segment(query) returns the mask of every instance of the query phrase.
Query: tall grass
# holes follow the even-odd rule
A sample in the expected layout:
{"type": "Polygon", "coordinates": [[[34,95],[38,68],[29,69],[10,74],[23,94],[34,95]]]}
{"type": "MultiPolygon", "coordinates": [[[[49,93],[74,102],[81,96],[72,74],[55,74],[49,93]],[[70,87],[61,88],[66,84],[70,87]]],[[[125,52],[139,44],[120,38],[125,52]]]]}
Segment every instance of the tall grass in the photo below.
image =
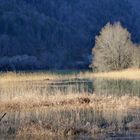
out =
{"type": "Polygon", "coordinates": [[[140,80],[140,69],[128,69],[120,71],[105,72],[101,72],[97,73],[91,72],[80,73],[79,76],[79,77],[92,78],[98,78],[113,79],[121,79],[126,80],[124,79],[131,80],[140,80]]]}
{"type": "Polygon", "coordinates": [[[76,72],[74,72],[67,74],[64,72],[60,73],[62,72],[27,72],[29,73],[21,72],[17,72],[19,73],[13,72],[1,72],[0,75],[0,82],[7,82],[22,81],[34,81],[47,80],[45,81],[50,80],[56,80],[76,78],[78,73],[76,72]]]}
{"type": "MultiPolygon", "coordinates": [[[[32,106],[30,105],[34,102],[30,101],[28,102],[27,98],[21,99],[17,106],[21,106],[21,101],[27,104],[26,108],[14,108],[11,110],[9,110],[6,116],[0,124],[0,134],[7,131],[15,130],[15,134],[19,136],[24,135],[38,135],[43,136],[41,135],[52,136],[57,135],[66,136],[70,135],[70,136],[83,134],[94,135],[97,133],[105,132],[109,131],[114,132],[118,129],[123,131],[125,122],[124,121],[125,117],[129,116],[134,120],[140,120],[139,115],[140,117],[140,99],[137,97],[121,96],[123,97],[105,96],[99,96],[95,95],[87,96],[81,96],[75,95],[71,95],[66,96],[62,96],[60,99],[60,95],[55,95],[55,97],[49,97],[49,101],[53,103],[53,106],[45,106],[44,104],[40,105],[32,106]],[[86,99],[85,98],[89,98],[90,102],[89,103],[81,102],[82,99],[86,99]],[[135,108],[135,113],[133,112],[135,108]]],[[[40,99],[39,103],[43,102],[40,99]]]]}
{"type": "MultiPolygon", "coordinates": [[[[124,130],[124,125],[130,122],[129,117],[131,118],[131,121],[136,120],[140,121],[140,99],[138,95],[124,93],[119,96],[115,94],[115,90],[111,90],[114,94],[106,94],[107,90],[104,87],[109,88],[111,87],[115,89],[120,87],[119,91],[124,88],[130,85],[132,81],[130,82],[126,82],[120,86],[117,82],[113,82],[113,84],[108,81],[104,83],[102,93],[105,92],[104,94],[100,94],[100,90],[102,88],[98,88],[102,83],[99,79],[99,82],[94,81],[94,86],[93,84],[94,91],[90,93],[85,89],[85,85],[83,84],[79,86],[78,84],[74,85],[73,84],[74,79],[75,80],[79,81],[79,77],[84,77],[88,78],[88,75],[91,79],[90,73],[86,74],[86,73],[81,74],[63,75],[39,73],[21,73],[8,73],[6,74],[1,74],[0,93],[0,109],[1,115],[6,112],[7,113],[0,123],[0,135],[4,134],[8,135],[11,133],[19,137],[22,135],[30,134],[31,135],[59,135],[63,136],[72,135],[70,136],[84,134],[92,136],[96,133],[108,132],[112,132],[117,131],[116,129],[124,130]],[[66,82],[64,85],[58,81],[66,82]],[[128,117],[128,122],[124,121],[128,117]],[[68,80],[73,81],[69,83],[68,80]]],[[[131,89],[134,90],[135,86],[131,89]]]]}
{"type": "Polygon", "coordinates": [[[1,72],[0,75],[0,82],[7,82],[24,81],[46,81],[46,82],[50,80],[60,80],[80,79],[87,78],[91,79],[96,78],[116,79],[121,79],[136,80],[140,80],[140,69],[128,69],[120,71],[106,72],[101,72],[97,73],[93,72],[77,72],[75,71],[67,74],[66,72],[32,72],[27,73],[21,72],[22,73],[10,72],[5,73],[1,72]]]}

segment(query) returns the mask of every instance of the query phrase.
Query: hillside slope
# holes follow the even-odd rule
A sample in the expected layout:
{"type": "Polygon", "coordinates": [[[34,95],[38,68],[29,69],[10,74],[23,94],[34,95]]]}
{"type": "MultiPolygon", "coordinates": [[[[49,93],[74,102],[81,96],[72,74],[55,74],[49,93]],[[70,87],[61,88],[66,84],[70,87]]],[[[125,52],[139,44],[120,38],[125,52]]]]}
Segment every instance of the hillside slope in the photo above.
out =
{"type": "Polygon", "coordinates": [[[50,0],[21,0],[23,1],[15,0],[0,0],[0,70],[37,69],[78,69],[87,68],[90,63],[91,59],[91,50],[94,45],[94,39],[101,29],[107,22],[111,22],[120,21],[125,28],[126,26],[131,33],[133,41],[140,42],[140,32],[139,21],[140,19],[131,0],[130,4],[127,0],[93,0],[50,0]]]}

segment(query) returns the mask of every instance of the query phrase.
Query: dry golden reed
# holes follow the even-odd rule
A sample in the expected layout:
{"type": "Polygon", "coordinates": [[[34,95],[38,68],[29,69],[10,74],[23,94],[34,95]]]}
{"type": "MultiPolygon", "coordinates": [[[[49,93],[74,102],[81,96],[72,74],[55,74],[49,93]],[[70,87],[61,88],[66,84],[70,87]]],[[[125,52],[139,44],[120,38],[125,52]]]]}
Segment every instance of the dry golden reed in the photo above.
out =
{"type": "Polygon", "coordinates": [[[119,71],[105,72],[101,72],[97,73],[91,72],[80,73],[79,76],[79,77],[88,78],[98,78],[113,79],[121,79],[126,80],[124,79],[129,80],[140,80],[140,69],[128,69],[119,71]]]}
{"type": "Polygon", "coordinates": [[[92,72],[83,72],[68,74],[61,74],[46,72],[37,72],[31,73],[33,72],[25,73],[18,73],[14,72],[0,73],[0,82],[7,82],[26,81],[40,81],[44,80],[48,81],[51,80],[55,80],[76,79],[91,78],[89,79],[98,78],[116,79],[121,79],[136,80],[140,80],[140,69],[128,69],[120,71],[104,72],[98,72],[100,73],[92,72]]]}

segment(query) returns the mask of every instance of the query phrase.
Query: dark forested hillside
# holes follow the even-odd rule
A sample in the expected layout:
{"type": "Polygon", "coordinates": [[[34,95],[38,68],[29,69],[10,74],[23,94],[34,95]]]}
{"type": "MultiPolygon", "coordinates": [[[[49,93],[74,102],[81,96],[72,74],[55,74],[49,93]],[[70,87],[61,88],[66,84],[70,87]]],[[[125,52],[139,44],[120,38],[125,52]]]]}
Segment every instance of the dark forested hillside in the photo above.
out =
{"type": "MultiPolygon", "coordinates": [[[[107,22],[111,22],[120,21],[124,27],[127,27],[132,36],[133,42],[140,42],[140,28],[139,24],[140,18],[139,13],[133,3],[126,0],[0,0],[0,70],[39,69],[78,69],[87,68],[91,61],[91,50],[94,44],[94,39],[101,29],[107,22]]],[[[133,2],[137,2],[139,0],[133,0],[133,2]]]]}

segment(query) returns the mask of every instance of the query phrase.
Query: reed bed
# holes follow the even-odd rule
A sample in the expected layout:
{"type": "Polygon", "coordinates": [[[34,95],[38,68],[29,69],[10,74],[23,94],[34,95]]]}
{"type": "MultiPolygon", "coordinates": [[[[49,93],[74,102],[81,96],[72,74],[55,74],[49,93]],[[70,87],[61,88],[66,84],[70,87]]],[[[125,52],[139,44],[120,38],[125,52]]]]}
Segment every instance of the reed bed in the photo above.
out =
{"type": "Polygon", "coordinates": [[[98,78],[111,79],[115,79],[130,80],[140,80],[140,69],[128,69],[119,71],[105,72],[97,72],[99,73],[93,72],[82,72],[78,75],[79,77],[90,78],[98,78]]]}
{"type": "Polygon", "coordinates": [[[128,69],[119,71],[105,72],[97,72],[99,73],[93,72],[79,72],[73,71],[72,73],[68,74],[66,74],[62,72],[56,73],[58,72],[31,72],[27,73],[21,72],[18,73],[14,72],[0,73],[0,82],[13,82],[20,81],[18,82],[25,81],[48,81],[48,82],[52,80],[69,80],[74,79],[72,80],[79,79],[88,79],[99,78],[112,79],[135,80],[140,80],[140,69],[128,69]]]}
{"type": "Polygon", "coordinates": [[[68,74],[63,73],[65,74],[62,73],[64,72],[59,73],[55,72],[27,72],[29,73],[21,72],[8,72],[4,73],[6,72],[1,72],[0,75],[0,82],[11,82],[20,81],[18,82],[25,81],[23,82],[28,81],[34,81],[47,80],[45,81],[49,80],[47,81],[52,80],[59,80],[68,79],[77,78],[77,74],[78,76],[77,72],[74,72],[71,74],[72,73],[68,74]]]}
{"type": "MultiPolygon", "coordinates": [[[[102,96],[95,95],[89,96],[85,95],[80,97],[78,96],[73,97],[73,95],[63,96],[60,100],[56,100],[52,97],[50,97],[50,106],[43,105],[30,106],[26,106],[26,108],[10,108],[7,115],[0,124],[0,132],[3,133],[9,133],[7,134],[14,133],[17,137],[29,135],[48,136],[74,136],[85,135],[94,136],[103,133],[105,134],[110,133],[114,133],[120,131],[125,131],[125,129],[134,130],[140,130],[140,115],[140,100],[138,97],[134,97],[124,96],[115,98],[111,96],[110,97],[102,96]]],[[[29,104],[32,104],[32,102],[28,103],[29,102],[23,101],[29,104]]],[[[58,98],[58,96],[54,97],[58,98]]],[[[16,106],[20,106],[20,104],[16,106]]]]}
{"type": "Polygon", "coordinates": [[[140,98],[136,96],[131,97],[133,96],[126,95],[119,97],[116,96],[116,97],[112,95],[108,96],[95,94],[91,95],[86,94],[86,93],[82,95],[78,94],[71,94],[73,93],[65,95],[63,94],[59,94],[48,96],[49,97],[36,96],[32,94],[31,95],[27,95],[16,97],[10,100],[5,100],[1,101],[0,106],[1,106],[0,109],[2,111],[11,110],[16,110],[25,109],[23,110],[30,109],[40,107],[46,107],[48,108],[53,107],[57,107],[70,106],[74,107],[75,106],[83,106],[88,105],[89,109],[91,107],[98,107],[103,109],[104,110],[122,110],[134,108],[140,108],[140,98]]]}
{"type": "MultiPolygon", "coordinates": [[[[120,94],[115,95],[115,90],[109,89],[114,94],[106,94],[109,92],[105,89],[112,88],[120,87],[119,91],[123,92],[125,91],[129,92],[129,90],[121,90],[125,87],[131,85],[131,91],[132,93],[136,87],[137,90],[138,83],[132,82],[130,77],[130,83],[126,82],[120,86],[117,82],[109,82],[105,81],[101,87],[102,81],[95,81],[101,76],[96,77],[94,73],[87,73],[83,73],[67,75],[60,74],[60,75],[55,74],[39,73],[11,73],[1,74],[0,85],[0,107],[1,117],[6,112],[6,116],[0,122],[0,135],[4,134],[9,135],[14,135],[18,139],[28,136],[34,136],[36,135],[40,137],[49,136],[53,137],[57,135],[64,137],[71,136],[69,137],[85,135],[88,137],[95,137],[96,135],[103,134],[123,132],[127,129],[128,130],[140,131],[140,97],[136,95],[127,93],[120,94]],[[79,80],[84,78],[88,79],[89,76],[91,79],[95,77],[98,78],[94,81],[94,85],[90,85],[93,83],[87,80],[89,87],[93,86],[94,90],[89,93],[89,92],[85,90],[85,85],[79,80]],[[82,83],[82,85],[73,85],[74,80],[82,83]],[[60,82],[65,82],[64,84],[60,82]]],[[[133,73],[132,70],[125,70],[127,74],[131,71],[130,73],[133,73]]],[[[139,70],[135,71],[135,76],[140,72],[139,70]]],[[[116,76],[117,78],[120,76],[116,76]]]]}

